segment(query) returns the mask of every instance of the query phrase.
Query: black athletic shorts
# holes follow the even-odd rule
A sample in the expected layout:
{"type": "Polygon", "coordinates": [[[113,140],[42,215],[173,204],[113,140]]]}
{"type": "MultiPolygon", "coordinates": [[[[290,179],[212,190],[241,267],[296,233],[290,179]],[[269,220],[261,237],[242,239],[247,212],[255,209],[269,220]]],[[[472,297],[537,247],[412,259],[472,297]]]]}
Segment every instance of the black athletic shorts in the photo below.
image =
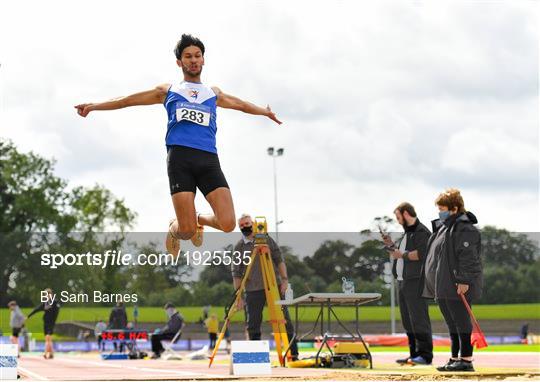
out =
{"type": "Polygon", "coordinates": [[[55,323],[44,323],[44,335],[53,335],[54,331],[54,329],[55,323]]]}
{"type": "Polygon", "coordinates": [[[221,169],[218,155],[205,151],[184,146],[173,145],[168,147],[167,164],[167,168],[171,195],[180,192],[187,191],[195,193],[198,187],[205,196],[214,190],[220,187],[230,188],[221,169]]]}
{"type": "Polygon", "coordinates": [[[22,329],[23,328],[12,328],[12,336],[18,338],[20,333],[22,329]]]}

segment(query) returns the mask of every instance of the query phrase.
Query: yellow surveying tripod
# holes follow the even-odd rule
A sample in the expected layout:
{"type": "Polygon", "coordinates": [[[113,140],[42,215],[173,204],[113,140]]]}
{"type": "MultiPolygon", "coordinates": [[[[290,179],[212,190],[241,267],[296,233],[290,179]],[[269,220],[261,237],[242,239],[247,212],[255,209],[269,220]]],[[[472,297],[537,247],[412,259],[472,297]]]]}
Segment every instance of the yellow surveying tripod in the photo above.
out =
{"type": "MultiPolygon", "coordinates": [[[[281,306],[276,305],[276,301],[281,299],[277,283],[270,251],[268,246],[267,227],[266,217],[255,217],[254,228],[254,248],[250,258],[249,264],[242,278],[240,286],[236,291],[234,300],[231,305],[209,361],[209,367],[211,367],[212,363],[232,317],[237,312],[237,304],[242,297],[245,290],[246,283],[256,258],[259,257],[261,273],[263,280],[270,321],[274,336],[278,358],[281,366],[285,366],[285,355],[282,353],[289,348],[289,342],[287,334],[285,317],[281,306]]],[[[289,351],[286,355],[288,360],[292,359],[289,351]]]]}

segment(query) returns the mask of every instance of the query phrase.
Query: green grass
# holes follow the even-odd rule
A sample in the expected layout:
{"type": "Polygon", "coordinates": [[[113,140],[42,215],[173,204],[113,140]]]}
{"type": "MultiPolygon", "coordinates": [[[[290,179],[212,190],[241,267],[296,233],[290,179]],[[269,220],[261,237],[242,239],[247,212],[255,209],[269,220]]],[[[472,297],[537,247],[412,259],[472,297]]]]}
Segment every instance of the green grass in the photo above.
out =
{"type": "MultiPolygon", "coordinates": [[[[472,308],[478,320],[509,320],[513,319],[520,320],[540,320],[540,304],[515,304],[513,305],[477,305],[472,308]]],[[[60,312],[59,321],[80,321],[95,322],[100,318],[107,321],[111,308],[103,307],[69,307],[63,306],[60,312]]],[[[369,321],[390,321],[390,307],[365,306],[360,308],[360,320],[364,322],[369,321]]],[[[167,319],[164,310],[160,307],[140,307],[139,322],[163,322],[167,319]]],[[[183,307],[179,309],[187,322],[196,322],[202,314],[202,307],[183,307]]],[[[27,320],[27,327],[30,332],[37,333],[42,333],[42,312],[27,320]]],[[[299,320],[307,322],[313,322],[318,312],[316,307],[299,308],[299,320]]],[[[10,333],[9,322],[9,311],[6,307],[0,310],[0,330],[5,333],[10,333]]],[[[336,312],[341,321],[354,321],[354,308],[336,308],[336,312]]],[[[433,321],[439,321],[443,319],[438,307],[430,304],[430,316],[433,321]]],[[[214,307],[210,310],[221,318],[224,311],[222,307],[214,307]]],[[[242,322],[244,318],[242,313],[237,313],[233,318],[233,322],[242,322]]],[[[127,307],[128,319],[132,320],[133,308],[127,307]]],[[[32,309],[23,307],[23,312],[27,315],[32,309]]],[[[294,320],[294,309],[290,309],[291,316],[294,320]]],[[[399,320],[399,312],[396,308],[396,319],[399,320]]],[[[265,320],[268,317],[265,311],[265,320]]]]}
{"type": "MultiPolygon", "coordinates": [[[[513,319],[524,320],[531,320],[540,319],[540,304],[514,304],[512,305],[479,305],[473,306],[473,312],[478,320],[488,319],[491,320],[509,320],[513,319]]],[[[391,311],[391,307],[380,307],[366,306],[360,308],[360,315],[361,321],[390,321],[391,311]]],[[[336,308],[336,312],[340,320],[349,321],[354,320],[355,314],[353,308],[336,308]]],[[[314,321],[316,317],[317,311],[315,308],[301,308],[299,311],[299,317],[306,321],[314,321]]],[[[437,305],[429,305],[430,319],[438,322],[444,319],[437,305]]],[[[399,309],[396,309],[396,320],[400,319],[399,309]]],[[[290,313],[294,316],[294,308],[290,313]]]]}

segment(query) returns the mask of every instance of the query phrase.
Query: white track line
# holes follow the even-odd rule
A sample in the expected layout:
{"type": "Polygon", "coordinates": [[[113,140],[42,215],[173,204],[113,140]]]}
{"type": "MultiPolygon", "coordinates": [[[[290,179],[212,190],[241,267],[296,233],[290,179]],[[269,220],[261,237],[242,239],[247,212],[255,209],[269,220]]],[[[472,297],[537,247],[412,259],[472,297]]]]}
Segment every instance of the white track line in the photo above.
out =
{"type": "MultiPolygon", "coordinates": [[[[173,374],[185,376],[203,376],[209,378],[214,378],[221,376],[218,374],[211,374],[201,373],[182,371],[174,369],[152,368],[110,364],[104,362],[100,362],[83,360],[68,359],[62,358],[55,358],[55,361],[93,365],[103,367],[127,369],[146,372],[157,373],[173,374]]],[[[108,362],[114,362],[113,360],[108,362]]]]}
{"type": "Polygon", "coordinates": [[[21,371],[22,373],[31,377],[37,380],[40,380],[44,381],[49,380],[49,379],[36,373],[32,372],[27,369],[20,366],[19,365],[17,369],[21,371]]]}

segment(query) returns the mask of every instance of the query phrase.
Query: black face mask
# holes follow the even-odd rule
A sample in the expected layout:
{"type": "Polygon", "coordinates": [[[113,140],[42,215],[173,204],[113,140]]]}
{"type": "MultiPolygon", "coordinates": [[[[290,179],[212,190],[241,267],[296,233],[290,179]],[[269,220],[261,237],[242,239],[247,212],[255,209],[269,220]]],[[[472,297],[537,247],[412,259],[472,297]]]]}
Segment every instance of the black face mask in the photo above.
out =
{"type": "Polygon", "coordinates": [[[241,228],[241,231],[244,236],[249,236],[253,233],[253,229],[252,226],[246,226],[241,228]]]}

